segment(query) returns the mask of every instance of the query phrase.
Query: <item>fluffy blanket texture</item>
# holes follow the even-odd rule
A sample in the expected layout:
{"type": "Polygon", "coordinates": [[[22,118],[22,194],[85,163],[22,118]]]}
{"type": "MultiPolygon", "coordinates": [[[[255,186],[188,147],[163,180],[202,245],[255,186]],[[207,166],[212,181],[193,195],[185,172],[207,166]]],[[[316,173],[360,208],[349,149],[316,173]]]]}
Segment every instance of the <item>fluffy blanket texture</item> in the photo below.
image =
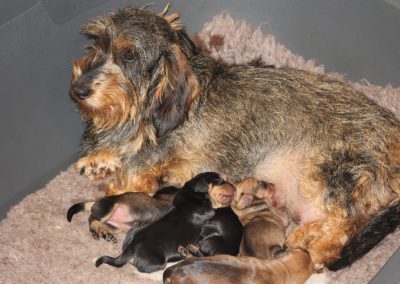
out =
{"type": "MultiPolygon", "coordinates": [[[[98,241],[93,240],[89,233],[87,223],[87,213],[82,213],[75,216],[71,224],[66,221],[67,208],[76,202],[98,198],[104,195],[104,182],[92,182],[81,176],[71,167],[53,180],[44,188],[28,196],[11,210],[6,218],[0,222],[0,283],[161,283],[161,272],[151,275],[138,273],[130,264],[120,269],[105,265],[98,268],[94,266],[93,259],[102,255],[117,256],[120,252],[123,235],[119,235],[119,244],[112,245],[102,240],[98,241]]],[[[205,25],[199,37],[210,50],[212,56],[230,63],[243,63],[256,59],[262,59],[265,63],[302,69],[323,73],[324,66],[317,66],[313,60],[306,60],[292,53],[282,45],[271,35],[263,35],[259,29],[255,30],[244,22],[233,20],[229,15],[221,14],[205,25]]],[[[400,232],[399,230],[389,236],[366,256],[351,267],[335,273],[326,272],[327,282],[338,283],[367,283],[400,245],[400,232]]],[[[400,113],[400,88],[374,86],[365,81],[353,85],[379,104],[390,109],[399,117],[400,113]]],[[[341,76],[336,73],[331,76],[341,76]]]]}

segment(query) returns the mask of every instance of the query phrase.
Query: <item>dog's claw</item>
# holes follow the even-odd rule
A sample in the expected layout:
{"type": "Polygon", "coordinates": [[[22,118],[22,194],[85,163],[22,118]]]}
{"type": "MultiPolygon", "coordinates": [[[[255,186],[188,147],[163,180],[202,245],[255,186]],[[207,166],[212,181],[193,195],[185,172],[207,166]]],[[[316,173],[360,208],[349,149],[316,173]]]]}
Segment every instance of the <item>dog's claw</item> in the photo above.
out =
{"type": "Polygon", "coordinates": [[[193,256],[187,248],[183,246],[179,246],[178,249],[178,253],[180,253],[183,258],[188,258],[193,256]]]}
{"type": "Polygon", "coordinates": [[[102,233],[101,235],[103,239],[107,241],[107,242],[116,243],[117,243],[117,240],[115,236],[109,233],[102,233]]]}
{"type": "Polygon", "coordinates": [[[187,249],[192,256],[198,256],[198,257],[202,256],[202,254],[200,250],[200,247],[198,245],[190,244],[187,247],[187,249]]]}
{"type": "Polygon", "coordinates": [[[90,232],[93,238],[97,240],[99,240],[99,235],[96,231],[92,230],[90,230],[90,232]]]}
{"type": "Polygon", "coordinates": [[[80,175],[84,175],[85,173],[85,167],[82,167],[80,170],[80,175]]]}

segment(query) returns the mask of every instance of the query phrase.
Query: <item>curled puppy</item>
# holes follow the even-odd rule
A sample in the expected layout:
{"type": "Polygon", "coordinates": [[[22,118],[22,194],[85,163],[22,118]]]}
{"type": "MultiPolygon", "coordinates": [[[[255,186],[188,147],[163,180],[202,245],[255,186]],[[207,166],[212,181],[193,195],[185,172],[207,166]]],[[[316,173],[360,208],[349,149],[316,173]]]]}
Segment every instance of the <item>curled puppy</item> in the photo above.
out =
{"type": "Polygon", "coordinates": [[[242,226],[238,218],[229,207],[233,197],[235,189],[231,184],[227,183],[216,173],[209,172],[198,175],[183,185],[174,198],[172,208],[164,217],[138,230],[132,229],[128,234],[123,247],[123,253],[115,258],[104,256],[95,261],[97,267],[104,263],[119,267],[130,261],[141,272],[152,272],[163,269],[166,263],[182,259],[182,255],[178,251],[179,246],[187,247],[188,245],[200,243],[201,254],[208,255],[216,253],[229,252],[238,253],[242,231],[242,226]],[[223,207],[228,207],[223,210],[218,210],[212,206],[223,207]],[[216,218],[221,218],[222,222],[216,222],[216,218]]]}
{"type": "Polygon", "coordinates": [[[282,284],[301,284],[305,282],[313,272],[313,264],[309,255],[305,250],[299,249],[292,249],[272,260],[260,259],[255,257],[241,256],[218,255],[210,257],[196,258],[190,258],[166,269],[163,275],[164,284],[179,284],[183,283],[200,284],[229,283],[242,284],[263,284],[267,283],[282,284]]]}
{"type": "Polygon", "coordinates": [[[129,192],[119,195],[108,196],[101,199],[96,202],[80,202],[70,207],[67,213],[67,218],[70,223],[75,214],[82,211],[91,211],[89,218],[89,228],[92,235],[95,239],[103,238],[108,241],[115,243],[117,240],[113,233],[119,230],[127,233],[131,228],[139,228],[155,221],[159,219],[166,214],[171,209],[172,201],[179,189],[171,186],[160,189],[153,197],[141,192],[129,192]]]}
{"type": "Polygon", "coordinates": [[[264,259],[270,259],[274,257],[276,253],[282,251],[286,238],[285,232],[289,223],[289,219],[287,214],[273,207],[268,204],[268,197],[273,195],[274,189],[273,185],[253,178],[247,178],[236,185],[237,190],[234,201],[232,203],[232,208],[239,218],[244,228],[240,249],[240,256],[252,256],[264,259]],[[260,199],[255,196],[263,197],[266,199],[260,199]]]}

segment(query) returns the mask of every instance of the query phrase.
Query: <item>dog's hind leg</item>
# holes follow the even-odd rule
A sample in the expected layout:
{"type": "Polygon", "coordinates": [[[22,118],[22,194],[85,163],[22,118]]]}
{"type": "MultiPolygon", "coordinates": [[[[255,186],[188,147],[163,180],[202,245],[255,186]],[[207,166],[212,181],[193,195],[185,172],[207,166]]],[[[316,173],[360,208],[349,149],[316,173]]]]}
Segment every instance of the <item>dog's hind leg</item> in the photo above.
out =
{"type": "Polygon", "coordinates": [[[107,241],[112,243],[116,243],[117,239],[114,234],[118,229],[114,227],[100,221],[101,220],[94,219],[91,215],[89,218],[89,230],[93,238],[97,240],[101,237],[102,238],[107,241]]]}
{"type": "MultiPolygon", "coordinates": [[[[391,189],[388,183],[391,173],[387,170],[391,167],[389,159],[383,153],[344,147],[338,147],[322,155],[320,160],[313,167],[314,173],[313,177],[321,185],[323,190],[315,191],[314,200],[320,200],[318,206],[323,209],[326,216],[319,220],[303,221],[301,226],[297,228],[288,236],[287,243],[289,247],[301,247],[308,250],[316,267],[330,263],[340,258],[341,250],[354,236],[385,208],[396,202],[396,190],[391,189]]],[[[307,191],[301,188],[302,194],[307,191]]],[[[303,181],[302,185],[308,183],[303,181]]]]}
{"type": "Polygon", "coordinates": [[[121,197],[117,196],[107,196],[97,201],[91,208],[91,214],[88,219],[89,223],[89,228],[90,232],[95,239],[99,239],[101,237],[109,242],[116,243],[117,239],[114,234],[120,229],[112,224],[108,224],[107,221],[112,217],[114,213],[119,207],[117,201],[121,197]]]}
{"type": "Polygon", "coordinates": [[[340,254],[340,259],[327,265],[328,269],[333,271],[337,271],[350,265],[370,251],[373,247],[379,243],[389,234],[395,231],[400,225],[400,205],[396,205],[384,211],[374,218],[368,225],[355,235],[349,243],[345,245],[340,254]]]}

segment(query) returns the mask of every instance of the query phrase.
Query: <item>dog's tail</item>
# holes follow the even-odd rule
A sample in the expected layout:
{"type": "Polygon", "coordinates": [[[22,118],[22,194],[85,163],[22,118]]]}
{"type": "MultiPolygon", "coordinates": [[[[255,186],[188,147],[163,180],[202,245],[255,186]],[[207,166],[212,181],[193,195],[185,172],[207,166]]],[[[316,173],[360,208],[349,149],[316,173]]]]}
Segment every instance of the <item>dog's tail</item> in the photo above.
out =
{"type": "Polygon", "coordinates": [[[90,211],[95,202],[91,201],[87,202],[83,202],[77,203],[72,206],[68,209],[67,216],[68,223],[69,222],[71,222],[73,215],[82,211],[90,211]]]}
{"type": "Polygon", "coordinates": [[[337,271],[350,265],[366,254],[389,234],[395,231],[400,225],[400,205],[397,205],[390,207],[374,217],[370,223],[353,237],[349,243],[341,250],[340,259],[327,265],[327,268],[333,271],[337,271]]]}
{"type": "Polygon", "coordinates": [[[121,267],[127,263],[130,259],[131,257],[124,253],[119,256],[115,258],[107,256],[103,256],[97,259],[95,265],[97,267],[98,267],[104,263],[108,264],[115,267],[121,267]]]}

